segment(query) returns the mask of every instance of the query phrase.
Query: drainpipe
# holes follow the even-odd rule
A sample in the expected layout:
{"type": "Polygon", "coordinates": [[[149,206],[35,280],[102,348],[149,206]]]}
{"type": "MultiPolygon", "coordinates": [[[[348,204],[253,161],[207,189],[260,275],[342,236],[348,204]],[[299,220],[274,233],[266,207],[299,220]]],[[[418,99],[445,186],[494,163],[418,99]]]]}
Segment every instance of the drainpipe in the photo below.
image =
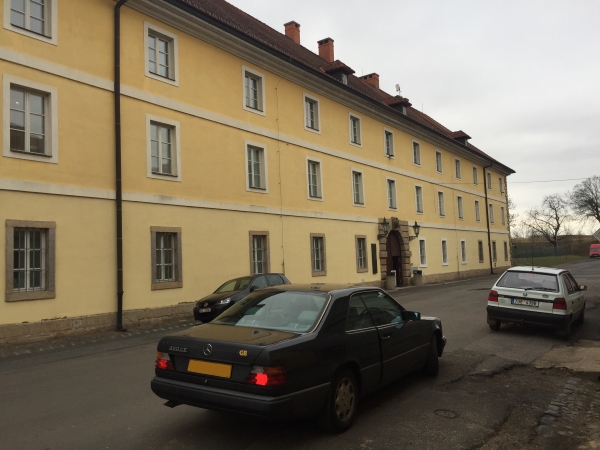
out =
{"type": "Polygon", "coordinates": [[[489,214],[489,210],[487,186],[487,176],[486,169],[492,167],[494,163],[489,163],[491,165],[483,167],[484,183],[485,201],[485,205],[487,228],[488,246],[488,250],[490,265],[490,274],[494,274],[493,267],[492,255],[491,244],[490,225],[489,214]]]}
{"type": "Polygon", "coordinates": [[[120,101],[121,97],[120,66],[120,13],[121,7],[129,0],[121,0],[116,3],[114,10],[114,94],[115,120],[115,135],[116,185],[116,223],[117,267],[117,331],[126,331],[122,324],[123,314],[123,241],[122,207],[121,148],[121,108],[120,101]]]}

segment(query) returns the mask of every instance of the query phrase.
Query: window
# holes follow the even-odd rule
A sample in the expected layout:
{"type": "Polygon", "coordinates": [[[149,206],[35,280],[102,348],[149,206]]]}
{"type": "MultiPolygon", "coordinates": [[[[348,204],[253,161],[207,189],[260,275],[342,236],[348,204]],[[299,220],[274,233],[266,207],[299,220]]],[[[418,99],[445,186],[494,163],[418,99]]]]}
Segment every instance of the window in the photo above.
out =
{"type": "Polygon", "coordinates": [[[361,144],[361,127],[360,118],[351,114],[349,117],[350,133],[350,139],[351,143],[360,146],[361,144]]]}
{"type": "Polygon", "coordinates": [[[489,173],[487,173],[487,182],[488,190],[491,190],[492,188],[491,174],[489,173]]]}
{"type": "Polygon", "coordinates": [[[458,196],[457,198],[458,216],[459,219],[464,219],[463,206],[463,200],[461,196],[458,196]]]}
{"type": "Polygon", "coordinates": [[[493,262],[497,262],[497,254],[496,241],[492,241],[492,256],[493,262]]]}
{"type": "Polygon", "coordinates": [[[438,198],[438,211],[440,216],[445,216],[445,210],[444,197],[444,193],[440,191],[437,192],[438,198]]]}
{"type": "Polygon", "coordinates": [[[417,142],[413,141],[413,164],[416,165],[420,166],[421,164],[420,144],[417,142]]]}
{"type": "Polygon", "coordinates": [[[447,245],[447,241],[446,239],[442,239],[441,243],[442,259],[442,265],[448,265],[448,256],[447,245]]]}
{"type": "Polygon", "coordinates": [[[394,157],[394,137],[393,132],[392,132],[388,130],[384,130],[384,147],[385,155],[388,157],[394,157]]]}
{"type": "Polygon", "coordinates": [[[177,61],[178,43],[178,39],[176,35],[147,22],[144,23],[145,33],[145,75],[150,78],[178,86],[178,66],[177,61]]]}
{"type": "Polygon", "coordinates": [[[57,15],[58,11],[57,4],[57,0],[4,0],[5,5],[4,14],[4,28],[30,37],[38,40],[57,45],[57,15]]]}
{"type": "Polygon", "coordinates": [[[58,135],[57,90],[58,89],[3,74],[3,113],[5,120],[3,151],[3,156],[52,163],[58,163],[58,135]]]}
{"type": "Polygon", "coordinates": [[[152,178],[173,181],[181,181],[180,148],[179,122],[164,118],[151,115],[146,115],[147,129],[147,177],[152,178]]]}
{"type": "Polygon", "coordinates": [[[321,167],[321,163],[317,160],[307,159],[307,171],[308,193],[308,198],[315,200],[322,200],[322,186],[321,167]]]}
{"type": "Polygon", "coordinates": [[[304,94],[304,103],[305,125],[305,129],[309,131],[316,132],[320,132],[320,125],[319,102],[317,99],[310,97],[304,94]]]}
{"type": "Polygon", "coordinates": [[[396,181],[393,179],[389,179],[388,177],[387,182],[388,207],[390,209],[396,210],[397,208],[396,193],[396,181]]]}
{"type": "Polygon", "coordinates": [[[270,272],[269,263],[269,232],[251,231],[249,232],[250,248],[250,265],[251,263],[250,272],[252,274],[260,274],[270,272]]]}
{"type": "Polygon", "coordinates": [[[476,167],[474,165],[473,168],[473,183],[474,185],[478,185],[478,171],[476,167]]]}
{"type": "Polygon", "coordinates": [[[356,235],[355,238],[356,254],[356,258],[357,272],[367,272],[368,270],[367,244],[367,240],[365,235],[360,236],[356,235]]]}
{"type": "Polygon", "coordinates": [[[266,148],[250,142],[246,142],[246,163],[247,169],[246,173],[247,185],[247,190],[255,192],[266,193],[268,192],[266,153],[266,148]]]}
{"type": "Polygon", "coordinates": [[[311,248],[312,276],[324,276],[327,274],[326,269],[325,236],[324,234],[310,234],[311,248]]]}
{"type": "Polygon", "coordinates": [[[459,159],[455,159],[455,171],[456,179],[461,179],[461,162],[459,159]]]}
{"type": "Polygon", "coordinates": [[[475,217],[477,222],[481,221],[480,220],[480,212],[479,201],[477,200],[475,200],[475,217]]]}
{"type": "Polygon", "coordinates": [[[14,220],[6,220],[6,247],[5,272],[6,280],[5,301],[33,300],[55,298],[55,234],[56,226],[55,222],[24,221],[14,220]]]}
{"type": "Polygon", "coordinates": [[[480,239],[478,242],[478,250],[479,262],[482,263],[484,262],[484,254],[483,243],[480,239]]]}
{"type": "Polygon", "coordinates": [[[462,264],[466,264],[467,262],[467,255],[466,242],[465,240],[461,240],[460,242],[461,254],[461,260],[462,264]]]}
{"type": "Polygon", "coordinates": [[[500,207],[501,219],[501,221],[502,225],[506,225],[505,209],[504,207],[500,207]]]}
{"type": "Polygon", "coordinates": [[[374,327],[375,325],[371,316],[368,312],[365,305],[358,294],[351,296],[349,303],[349,306],[346,327],[346,331],[359,330],[374,327]]]}
{"type": "Polygon", "coordinates": [[[265,103],[265,99],[264,76],[261,74],[255,71],[242,66],[243,82],[243,108],[248,111],[262,115],[265,115],[266,111],[265,103]]]}
{"type": "Polygon", "coordinates": [[[494,223],[494,214],[493,205],[491,204],[489,204],[489,215],[490,223],[494,223]]]}
{"type": "Polygon", "coordinates": [[[420,186],[415,186],[415,191],[416,211],[418,213],[422,213],[424,212],[423,203],[423,194],[422,187],[420,186]]]}
{"type": "Polygon", "coordinates": [[[345,85],[349,84],[348,83],[347,75],[346,74],[342,74],[341,76],[342,80],[342,83],[345,85]]]}
{"type": "Polygon", "coordinates": [[[181,228],[167,227],[151,227],[152,255],[152,264],[153,272],[151,290],[178,288],[182,288],[182,263],[181,240],[181,228]]]}
{"type": "Polygon", "coordinates": [[[419,263],[420,267],[426,267],[427,265],[426,250],[426,244],[425,239],[419,239],[419,263]]]}
{"type": "Polygon", "coordinates": [[[353,203],[356,205],[364,205],[363,179],[363,175],[361,171],[352,170],[352,181],[353,203]]]}
{"type": "Polygon", "coordinates": [[[504,254],[504,260],[507,261],[508,261],[508,245],[506,241],[503,242],[504,254]]]}
{"type": "Polygon", "coordinates": [[[503,181],[502,177],[499,177],[499,191],[500,193],[504,193],[504,188],[503,181]]]}
{"type": "Polygon", "coordinates": [[[442,161],[442,155],[440,151],[436,151],[436,170],[438,173],[442,173],[443,172],[442,161]]]}

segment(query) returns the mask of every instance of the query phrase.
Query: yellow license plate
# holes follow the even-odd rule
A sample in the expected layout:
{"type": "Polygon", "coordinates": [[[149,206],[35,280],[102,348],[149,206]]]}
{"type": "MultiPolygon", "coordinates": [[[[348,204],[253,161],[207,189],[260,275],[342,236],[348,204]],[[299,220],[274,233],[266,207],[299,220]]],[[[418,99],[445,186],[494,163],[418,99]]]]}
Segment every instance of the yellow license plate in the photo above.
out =
{"type": "Polygon", "coordinates": [[[231,378],[231,365],[227,364],[209,362],[205,361],[190,359],[188,365],[188,372],[198,373],[199,374],[215,376],[225,378],[231,378]]]}

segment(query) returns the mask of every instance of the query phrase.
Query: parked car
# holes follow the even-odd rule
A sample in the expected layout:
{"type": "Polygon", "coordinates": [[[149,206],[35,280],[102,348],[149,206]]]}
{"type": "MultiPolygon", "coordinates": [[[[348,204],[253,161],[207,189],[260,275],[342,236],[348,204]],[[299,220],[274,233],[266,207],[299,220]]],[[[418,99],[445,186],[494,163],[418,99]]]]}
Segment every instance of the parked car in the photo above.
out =
{"type": "Polygon", "coordinates": [[[590,258],[600,257],[600,243],[598,244],[591,244],[590,246],[590,250],[589,254],[590,258]]]}
{"type": "Polygon", "coordinates": [[[492,330],[499,330],[502,322],[521,323],[539,325],[554,328],[560,336],[566,337],[570,335],[572,323],[582,324],[584,320],[585,300],[584,292],[588,288],[583,285],[579,285],[569,271],[563,269],[525,266],[509,268],[494,285],[488,296],[487,313],[487,322],[492,330]]]}
{"type": "Polygon", "coordinates": [[[235,412],[271,418],[288,418],[304,416],[317,416],[319,422],[327,429],[339,432],[349,429],[356,414],[359,397],[385,385],[412,371],[423,370],[425,374],[435,375],[438,371],[438,359],[442,354],[446,342],[439,319],[406,310],[383,290],[377,288],[322,285],[285,285],[254,291],[211,322],[162,338],[157,347],[155,375],[150,388],[171,407],[184,404],[210,409],[235,412]]]}
{"type": "Polygon", "coordinates": [[[223,284],[213,293],[197,301],[193,311],[195,319],[204,322],[209,322],[251,292],[256,289],[277,285],[290,284],[290,282],[283,274],[271,273],[246,276],[233,279],[228,281],[223,284]]]}

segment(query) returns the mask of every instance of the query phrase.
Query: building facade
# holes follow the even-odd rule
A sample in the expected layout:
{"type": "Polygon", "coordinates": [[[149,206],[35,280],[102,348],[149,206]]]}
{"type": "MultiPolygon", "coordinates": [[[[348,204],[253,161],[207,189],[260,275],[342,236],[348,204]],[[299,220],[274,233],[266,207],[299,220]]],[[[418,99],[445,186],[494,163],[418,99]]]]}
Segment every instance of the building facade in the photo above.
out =
{"type": "Polygon", "coordinates": [[[293,283],[332,282],[380,285],[395,270],[395,285],[410,284],[414,270],[420,270],[426,283],[482,274],[509,266],[506,179],[514,171],[470,144],[466,132],[453,132],[411,106],[408,99],[381,91],[377,73],[355,78],[352,69],[335,58],[332,38],[319,41],[316,54],[300,45],[300,25],[290,21],[281,34],[223,1],[179,0],[131,0],[117,4],[111,0],[1,0],[3,4],[0,55],[2,79],[2,157],[0,161],[0,214],[6,238],[0,241],[5,291],[0,307],[0,338],[9,343],[24,335],[67,333],[80,328],[113,326],[117,307],[118,261],[122,260],[124,324],[190,310],[189,304],[216,289],[225,280],[250,273],[283,272],[293,283]],[[119,124],[115,110],[115,64],[120,67],[119,124]],[[122,189],[122,221],[118,221],[115,203],[122,189]],[[117,179],[115,146],[120,146],[120,187],[117,179]],[[122,255],[116,250],[119,225],[122,231],[122,255]],[[115,60],[115,36],[120,38],[120,57],[115,60]],[[121,26],[114,27],[116,4],[121,26]]]}

